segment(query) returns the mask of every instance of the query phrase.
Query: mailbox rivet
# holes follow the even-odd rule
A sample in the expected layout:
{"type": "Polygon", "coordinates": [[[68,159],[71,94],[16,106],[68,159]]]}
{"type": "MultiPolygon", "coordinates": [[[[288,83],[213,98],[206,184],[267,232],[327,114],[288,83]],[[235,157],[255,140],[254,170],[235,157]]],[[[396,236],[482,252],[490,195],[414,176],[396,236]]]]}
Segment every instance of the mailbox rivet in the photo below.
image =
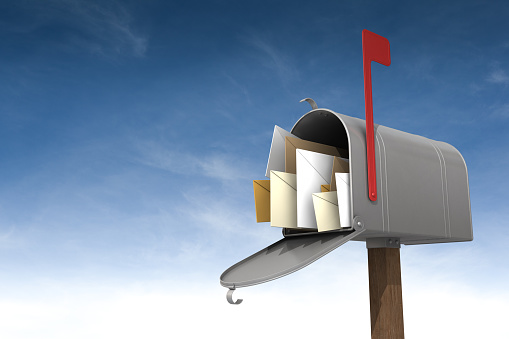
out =
{"type": "Polygon", "coordinates": [[[362,226],[362,224],[359,220],[357,223],[358,226],[362,226]]]}
{"type": "Polygon", "coordinates": [[[392,239],[389,239],[389,244],[392,244],[392,239]]]}

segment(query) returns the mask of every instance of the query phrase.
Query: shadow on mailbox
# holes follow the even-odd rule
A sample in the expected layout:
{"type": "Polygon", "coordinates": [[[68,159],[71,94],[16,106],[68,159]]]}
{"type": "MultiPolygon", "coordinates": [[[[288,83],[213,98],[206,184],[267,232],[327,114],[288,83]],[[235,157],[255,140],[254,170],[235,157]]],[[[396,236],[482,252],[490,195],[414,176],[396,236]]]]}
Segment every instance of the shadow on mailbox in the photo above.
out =
{"type": "Polygon", "coordinates": [[[352,228],[323,232],[283,229],[284,238],[227,269],[220,277],[220,284],[231,289],[267,282],[299,270],[350,240],[367,241],[394,237],[397,244],[422,244],[473,240],[467,168],[462,156],[455,148],[446,143],[407,133],[375,124],[375,149],[378,199],[372,202],[368,197],[368,188],[366,150],[366,121],[327,110],[315,108],[303,116],[294,126],[291,133],[301,139],[348,150],[352,228]]]}

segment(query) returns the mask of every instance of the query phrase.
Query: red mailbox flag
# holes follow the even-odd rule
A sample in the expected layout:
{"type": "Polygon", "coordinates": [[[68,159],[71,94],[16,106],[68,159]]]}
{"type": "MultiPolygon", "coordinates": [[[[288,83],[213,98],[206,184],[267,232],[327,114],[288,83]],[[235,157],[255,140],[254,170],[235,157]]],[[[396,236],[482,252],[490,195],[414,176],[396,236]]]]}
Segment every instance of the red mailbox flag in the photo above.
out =
{"type": "Polygon", "coordinates": [[[388,39],[367,30],[362,30],[363,59],[364,81],[365,103],[366,127],[366,133],[367,155],[369,199],[372,201],[377,201],[376,169],[374,139],[373,110],[371,71],[371,62],[374,61],[389,67],[391,62],[390,55],[390,45],[388,39]]]}

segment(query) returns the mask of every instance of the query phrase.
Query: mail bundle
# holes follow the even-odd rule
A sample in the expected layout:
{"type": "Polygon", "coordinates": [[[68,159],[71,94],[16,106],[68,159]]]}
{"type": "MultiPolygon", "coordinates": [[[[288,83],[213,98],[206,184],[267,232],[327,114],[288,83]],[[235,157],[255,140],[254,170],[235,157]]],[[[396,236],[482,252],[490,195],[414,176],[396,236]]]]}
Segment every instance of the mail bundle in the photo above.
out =
{"type": "Polygon", "coordinates": [[[266,175],[270,180],[253,180],[257,222],[270,222],[272,226],[290,229],[315,230],[319,232],[337,230],[351,227],[349,165],[346,151],[335,147],[301,139],[279,127],[275,126],[267,167],[266,175]]]}

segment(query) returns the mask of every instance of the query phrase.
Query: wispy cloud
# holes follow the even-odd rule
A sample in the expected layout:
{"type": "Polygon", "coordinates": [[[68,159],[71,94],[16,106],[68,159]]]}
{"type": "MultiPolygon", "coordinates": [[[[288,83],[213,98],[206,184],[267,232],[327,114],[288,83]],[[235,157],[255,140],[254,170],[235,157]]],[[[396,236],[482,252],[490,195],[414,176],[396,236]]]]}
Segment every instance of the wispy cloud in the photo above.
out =
{"type": "Polygon", "coordinates": [[[178,174],[207,177],[219,180],[222,182],[230,182],[242,179],[254,178],[254,173],[250,168],[250,164],[245,160],[239,159],[239,157],[231,154],[223,153],[196,154],[188,152],[177,151],[175,148],[165,148],[154,143],[142,143],[137,146],[140,151],[140,156],[136,159],[139,163],[156,168],[178,174]]]}
{"type": "Polygon", "coordinates": [[[509,103],[508,103],[500,105],[492,106],[492,111],[491,116],[495,118],[509,118],[509,103]]]}
{"type": "Polygon", "coordinates": [[[267,39],[263,39],[260,35],[253,34],[244,39],[248,44],[256,48],[261,54],[261,61],[264,66],[275,72],[284,85],[288,84],[291,81],[298,77],[298,73],[292,65],[291,59],[267,39]]]}
{"type": "Polygon", "coordinates": [[[140,57],[145,55],[148,43],[147,37],[136,30],[133,24],[132,14],[124,4],[114,1],[57,0],[52,0],[42,3],[32,3],[28,5],[24,4],[23,11],[25,13],[24,22],[11,22],[9,29],[20,34],[33,35],[39,40],[47,45],[66,51],[84,50],[89,53],[109,57],[121,55],[140,57]]]}
{"type": "Polygon", "coordinates": [[[76,25],[91,35],[92,35],[96,42],[95,48],[102,53],[108,50],[119,54],[131,52],[134,56],[142,57],[145,53],[147,48],[147,38],[136,32],[133,28],[131,15],[127,9],[118,2],[110,2],[108,7],[102,3],[96,3],[88,1],[74,0],[61,2],[63,6],[68,6],[69,12],[72,20],[76,20],[76,25]]]}
{"type": "Polygon", "coordinates": [[[509,77],[504,70],[500,69],[495,69],[486,79],[486,81],[496,84],[509,84],[509,77]]]}

